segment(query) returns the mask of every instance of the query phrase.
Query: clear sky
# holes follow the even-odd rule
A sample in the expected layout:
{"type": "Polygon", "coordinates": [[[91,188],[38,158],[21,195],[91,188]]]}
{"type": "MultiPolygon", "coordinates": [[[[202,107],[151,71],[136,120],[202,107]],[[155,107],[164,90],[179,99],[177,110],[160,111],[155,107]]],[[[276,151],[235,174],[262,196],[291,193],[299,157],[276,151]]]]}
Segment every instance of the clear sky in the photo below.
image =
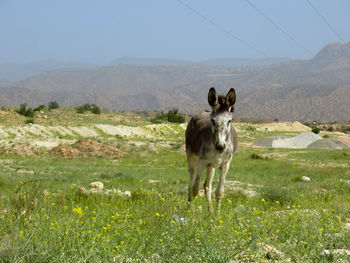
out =
{"type": "MultiPolygon", "coordinates": [[[[257,58],[268,57],[310,58],[326,44],[340,41],[309,5],[308,0],[249,0],[255,6],[299,43],[311,52],[309,53],[280,31],[262,16],[245,0],[180,0],[229,33],[224,32],[183,5],[177,0],[0,0],[0,63],[22,63],[48,59],[56,59],[66,61],[81,61],[93,63],[106,63],[123,56],[165,58],[192,60],[202,60],[219,57],[236,58],[257,58]],[[228,34],[236,36],[255,48],[261,50],[260,53],[236,40],[228,34]]],[[[341,37],[346,42],[350,41],[350,0],[309,0],[341,37]]]]}

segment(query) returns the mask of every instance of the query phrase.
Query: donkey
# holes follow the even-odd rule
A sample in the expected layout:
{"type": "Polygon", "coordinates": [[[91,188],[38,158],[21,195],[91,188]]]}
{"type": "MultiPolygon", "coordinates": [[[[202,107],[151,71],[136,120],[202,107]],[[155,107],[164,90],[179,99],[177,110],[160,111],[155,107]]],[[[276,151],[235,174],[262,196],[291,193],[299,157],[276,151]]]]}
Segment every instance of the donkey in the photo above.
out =
{"type": "Polygon", "coordinates": [[[237,135],[235,130],[231,123],[232,118],[233,106],[236,100],[236,95],[235,91],[232,87],[226,96],[217,94],[215,88],[211,87],[208,94],[208,102],[212,109],[212,112],[204,111],[192,117],[187,127],[185,135],[186,137],[186,150],[190,180],[188,191],[188,199],[189,205],[199,191],[199,185],[202,174],[205,168],[207,171],[206,179],[204,185],[204,190],[208,205],[209,212],[212,212],[211,198],[212,186],[212,182],[215,172],[215,168],[220,168],[220,175],[218,185],[215,192],[218,212],[220,211],[220,207],[221,199],[224,194],[224,184],[226,175],[230,166],[231,159],[237,148],[237,135]]]}

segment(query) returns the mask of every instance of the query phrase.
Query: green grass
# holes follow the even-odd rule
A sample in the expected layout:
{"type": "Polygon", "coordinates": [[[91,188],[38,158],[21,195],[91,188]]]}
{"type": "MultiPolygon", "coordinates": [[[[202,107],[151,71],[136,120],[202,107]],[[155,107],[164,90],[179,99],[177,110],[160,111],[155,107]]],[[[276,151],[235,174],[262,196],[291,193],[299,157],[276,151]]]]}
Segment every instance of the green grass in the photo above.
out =
{"type": "MultiPolygon", "coordinates": [[[[227,177],[226,190],[220,214],[208,214],[206,199],[199,195],[188,208],[187,201],[188,172],[185,153],[178,150],[184,144],[184,132],[176,123],[168,126],[157,126],[150,130],[154,138],[131,138],[132,141],[146,143],[140,146],[133,145],[124,138],[102,134],[96,140],[111,146],[118,145],[124,152],[124,157],[116,160],[89,156],[84,158],[66,159],[50,156],[45,150],[35,156],[23,156],[0,153],[0,262],[289,262],[346,262],[350,260],[348,256],[334,254],[324,255],[324,249],[350,249],[350,230],[343,227],[350,219],[350,185],[343,180],[350,180],[349,165],[350,150],[285,149],[253,148],[242,145],[233,159],[227,177]],[[117,189],[131,192],[131,196],[96,194],[86,195],[79,190],[82,186],[86,188],[93,181],[102,181],[106,189],[117,189]],[[301,176],[309,176],[311,182],[300,182],[301,176]],[[239,181],[239,189],[232,189],[232,181],[239,181]],[[248,196],[246,190],[252,190],[256,195],[248,196]],[[167,148],[159,145],[169,141],[167,148]],[[150,150],[150,145],[154,146],[157,150],[150,150]],[[171,132],[169,127],[178,133],[171,132]]],[[[107,113],[103,113],[99,120],[82,118],[78,124],[90,126],[94,123],[108,123],[107,113]]],[[[240,137],[249,135],[247,142],[269,135],[282,133],[255,132],[239,133],[240,137]]],[[[80,116],[73,116],[65,120],[63,125],[69,125],[80,116]]],[[[213,183],[215,188],[218,178],[217,174],[213,183]]],[[[131,123],[132,119],[125,118],[125,123],[131,123]]],[[[142,125],[149,122],[141,120],[142,125]]]]}
{"type": "MultiPolygon", "coordinates": [[[[284,260],[288,258],[297,262],[331,262],[342,256],[322,256],[323,249],[348,248],[349,232],[343,229],[344,222],[349,218],[350,186],[338,180],[347,178],[346,168],[331,168],[307,167],[282,159],[251,159],[251,154],[257,151],[249,148],[242,148],[234,159],[227,178],[261,186],[257,191],[258,195],[250,198],[228,192],[224,200],[220,215],[208,215],[206,200],[199,196],[188,209],[186,202],[187,171],[184,153],[164,148],[160,154],[151,153],[141,158],[138,154],[116,161],[101,158],[82,160],[63,160],[44,155],[40,157],[3,156],[0,165],[0,206],[0,239],[2,258],[11,262],[123,262],[143,262],[160,260],[164,262],[227,262],[233,259],[243,261],[284,260]],[[115,188],[131,191],[131,197],[96,195],[87,196],[79,193],[78,188],[97,180],[103,182],[108,189],[115,188]],[[303,175],[312,177],[311,183],[300,183],[296,178],[303,175]],[[274,254],[266,249],[268,244],[284,254],[274,254]],[[18,173],[19,170],[30,171],[35,173],[18,173]],[[158,183],[149,183],[150,179],[162,181],[158,183]],[[50,193],[46,196],[42,193],[45,189],[50,193]]],[[[343,155],[341,151],[322,151],[321,156],[326,160],[332,161],[343,155]]],[[[316,152],[301,152],[301,157],[313,159],[316,152]]]]}

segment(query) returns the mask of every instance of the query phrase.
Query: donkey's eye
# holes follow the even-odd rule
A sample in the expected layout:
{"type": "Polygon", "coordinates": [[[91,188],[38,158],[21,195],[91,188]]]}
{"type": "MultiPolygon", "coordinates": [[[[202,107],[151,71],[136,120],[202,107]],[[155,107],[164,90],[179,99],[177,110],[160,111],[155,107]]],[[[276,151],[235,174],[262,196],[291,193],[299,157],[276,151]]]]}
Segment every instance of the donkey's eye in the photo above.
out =
{"type": "Polygon", "coordinates": [[[211,118],[212,125],[215,126],[215,121],[212,119],[211,118]]]}
{"type": "Polygon", "coordinates": [[[230,119],[228,122],[228,125],[230,125],[231,121],[230,119]]]}

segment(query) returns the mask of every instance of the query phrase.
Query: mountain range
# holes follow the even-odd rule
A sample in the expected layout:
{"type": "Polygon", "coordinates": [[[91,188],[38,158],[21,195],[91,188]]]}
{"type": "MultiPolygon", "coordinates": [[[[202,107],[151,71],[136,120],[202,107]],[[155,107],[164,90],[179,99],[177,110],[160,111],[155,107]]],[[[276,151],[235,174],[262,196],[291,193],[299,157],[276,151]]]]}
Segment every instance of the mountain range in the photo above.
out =
{"type": "Polygon", "coordinates": [[[235,88],[237,95],[237,104],[235,108],[235,116],[256,117],[298,121],[315,120],[322,122],[346,120],[350,120],[350,42],[344,44],[336,43],[327,45],[316,54],[311,60],[278,60],[264,64],[255,63],[249,65],[243,64],[225,64],[228,60],[222,59],[220,63],[187,63],[163,59],[150,61],[125,58],[112,62],[109,66],[90,68],[76,68],[72,67],[53,70],[34,75],[21,80],[0,85],[0,105],[16,106],[25,102],[31,105],[45,104],[49,101],[56,101],[61,105],[79,105],[85,103],[94,103],[104,108],[122,111],[151,109],[152,110],[167,110],[173,108],[177,108],[182,112],[190,113],[209,108],[206,101],[208,89],[213,86],[223,94],[231,88],[235,88]]]}

